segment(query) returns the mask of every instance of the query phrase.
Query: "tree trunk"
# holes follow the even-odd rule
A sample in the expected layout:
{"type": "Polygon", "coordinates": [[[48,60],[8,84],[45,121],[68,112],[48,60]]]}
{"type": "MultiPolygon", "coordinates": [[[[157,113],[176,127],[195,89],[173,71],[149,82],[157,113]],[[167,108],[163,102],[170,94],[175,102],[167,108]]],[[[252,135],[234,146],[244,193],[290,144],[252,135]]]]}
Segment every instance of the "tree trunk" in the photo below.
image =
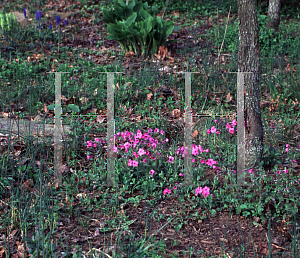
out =
{"type": "Polygon", "coordinates": [[[262,160],[263,148],[263,128],[261,118],[260,105],[259,76],[259,36],[258,31],[257,8],[257,0],[238,0],[239,33],[238,72],[253,72],[244,74],[245,103],[245,160],[245,168],[247,172],[250,169],[258,169],[262,160]]]}
{"type": "Polygon", "coordinates": [[[269,0],[268,12],[268,16],[270,19],[267,24],[266,27],[268,28],[272,28],[276,31],[278,31],[279,26],[280,22],[280,14],[281,4],[281,0],[269,0]]]}

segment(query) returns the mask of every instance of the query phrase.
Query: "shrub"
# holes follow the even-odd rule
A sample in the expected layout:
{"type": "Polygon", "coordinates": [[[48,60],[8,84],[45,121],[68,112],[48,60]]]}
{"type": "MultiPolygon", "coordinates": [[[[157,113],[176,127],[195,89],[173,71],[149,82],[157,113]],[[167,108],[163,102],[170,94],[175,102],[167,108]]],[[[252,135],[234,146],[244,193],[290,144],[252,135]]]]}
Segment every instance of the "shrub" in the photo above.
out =
{"type": "Polygon", "coordinates": [[[109,33],[107,39],[111,40],[112,39],[118,41],[125,52],[130,51],[138,52],[138,47],[140,47],[143,56],[149,55],[150,52],[155,53],[157,52],[159,46],[163,46],[166,45],[166,40],[172,32],[174,28],[174,23],[171,21],[162,21],[160,17],[156,17],[155,15],[158,11],[153,8],[148,9],[148,3],[136,2],[134,0],[130,0],[125,3],[121,0],[119,0],[114,2],[114,9],[111,11],[103,8],[103,14],[104,16],[103,21],[107,23],[107,29],[109,33]]]}

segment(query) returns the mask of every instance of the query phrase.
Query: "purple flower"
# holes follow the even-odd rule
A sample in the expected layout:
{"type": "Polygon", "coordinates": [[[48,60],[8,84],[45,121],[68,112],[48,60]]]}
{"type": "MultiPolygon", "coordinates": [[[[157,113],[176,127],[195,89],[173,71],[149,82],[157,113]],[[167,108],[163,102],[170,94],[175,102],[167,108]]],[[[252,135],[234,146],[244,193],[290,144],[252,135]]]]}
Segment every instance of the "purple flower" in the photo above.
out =
{"type": "Polygon", "coordinates": [[[41,11],[36,11],[36,20],[39,21],[41,20],[42,16],[41,11]]]}
{"type": "Polygon", "coordinates": [[[67,21],[65,19],[64,21],[64,26],[68,25],[67,24],[67,21]]]}
{"type": "Polygon", "coordinates": [[[52,29],[52,26],[50,21],[49,24],[49,28],[52,29]]]}
{"type": "Polygon", "coordinates": [[[23,13],[25,17],[26,18],[27,18],[26,15],[26,10],[27,9],[23,8],[23,13]]]}
{"type": "Polygon", "coordinates": [[[57,26],[61,21],[61,20],[60,16],[56,16],[56,20],[57,26]]]}

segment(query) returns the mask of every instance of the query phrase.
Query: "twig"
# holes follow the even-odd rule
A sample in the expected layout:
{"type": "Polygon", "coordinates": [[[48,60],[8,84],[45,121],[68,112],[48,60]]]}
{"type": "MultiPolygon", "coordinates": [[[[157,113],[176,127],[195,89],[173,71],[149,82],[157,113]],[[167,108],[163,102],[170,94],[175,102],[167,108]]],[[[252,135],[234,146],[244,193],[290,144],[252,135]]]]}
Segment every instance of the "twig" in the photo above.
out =
{"type": "Polygon", "coordinates": [[[163,20],[164,16],[165,13],[167,8],[168,0],[166,0],[166,6],[164,12],[162,16],[162,20],[163,20]]]}
{"type": "Polygon", "coordinates": [[[230,5],[230,9],[228,15],[227,22],[225,30],[224,37],[222,42],[221,47],[218,54],[218,59],[217,59],[219,63],[219,57],[223,47],[223,45],[225,38],[228,24],[229,20],[230,13],[231,7],[230,5]]]}
{"type": "Polygon", "coordinates": [[[89,27],[81,29],[79,30],[83,30],[93,28],[102,27],[104,26],[91,26],[93,27],[89,27]]]}

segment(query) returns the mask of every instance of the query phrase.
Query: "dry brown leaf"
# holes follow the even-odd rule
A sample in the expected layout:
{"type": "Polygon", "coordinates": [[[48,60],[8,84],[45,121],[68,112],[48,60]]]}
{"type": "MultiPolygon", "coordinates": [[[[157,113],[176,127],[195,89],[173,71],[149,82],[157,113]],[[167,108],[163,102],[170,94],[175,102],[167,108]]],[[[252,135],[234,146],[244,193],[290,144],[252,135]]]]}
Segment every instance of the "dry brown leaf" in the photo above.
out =
{"type": "Polygon", "coordinates": [[[117,82],[115,85],[115,91],[117,92],[119,89],[119,84],[117,82]]]}
{"type": "Polygon", "coordinates": [[[196,137],[198,135],[198,131],[196,130],[192,133],[192,137],[196,137]]]}
{"type": "Polygon", "coordinates": [[[172,115],[176,118],[180,117],[181,113],[179,109],[175,109],[172,111],[172,115]]]}
{"type": "Polygon", "coordinates": [[[38,115],[32,120],[36,122],[41,122],[42,121],[42,117],[39,115],[38,115]]]}
{"type": "Polygon", "coordinates": [[[105,119],[105,117],[101,116],[97,116],[96,120],[99,124],[103,123],[103,122],[105,119]]]}
{"type": "Polygon", "coordinates": [[[230,102],[232,99],[233,98],[229,92],[226,96],[227,101],[230,102]]]}
{"type": "Polygon", "coordinates": [[[22,189],[25,190],[31,190],[31,189],[33,185],[33,180],[30,179],[30,180],[25,181],[22,185],[22,189]]]}
{"type": "Polygon", "coordinates": [[[136,54],[132,51],[130,51],[125,54],[126,57],[130,57],[136,54]]]}
{"type": "Polygon", "coordinates": [[[154,95],[150,92],[151,93],[147,94],[147,100],[151,100],[151,97],[154,95]]]}

